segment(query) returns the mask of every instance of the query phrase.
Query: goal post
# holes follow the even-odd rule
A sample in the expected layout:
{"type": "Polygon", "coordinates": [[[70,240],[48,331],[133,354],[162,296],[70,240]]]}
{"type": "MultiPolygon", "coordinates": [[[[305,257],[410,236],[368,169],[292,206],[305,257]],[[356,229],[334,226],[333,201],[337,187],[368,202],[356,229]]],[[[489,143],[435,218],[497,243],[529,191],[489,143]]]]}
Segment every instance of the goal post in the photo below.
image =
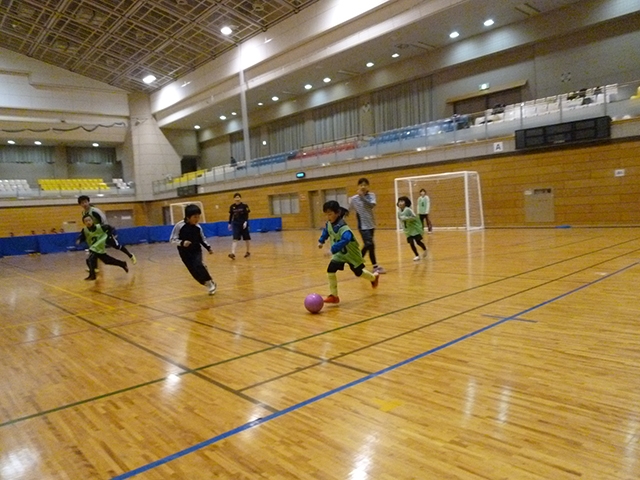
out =
{"type": "Polygon", "coordinates": [[[193,204],[199,206],[202,213],[201,212],[200,223],[206,223],[206,220],[204,208],[202,202],[198,201],[192,201],[188,202],[174,203],[170,204],[170,210],[171,224],[175,225],[180,220],[184,219],[185,215],[185,210],[186,206],[193,204]]]}
{"type": "MultiPolygon", "coordinates": [[[[435,230],[442,229],[475,230],[484,229],[484,222],[480,181],[479,174],[474,171],[461,171],[437,174],[397,178],[394,180],[396,199],[403,195],[411,199],[412,204],[411,208],[417,214],[417,200],[421,189],[425,190],[427,195],[430,199],[430,207],[429,216],[435,230]]],[[[397,229],[401,228],[400,221],[397,219],[397,229]]]]}

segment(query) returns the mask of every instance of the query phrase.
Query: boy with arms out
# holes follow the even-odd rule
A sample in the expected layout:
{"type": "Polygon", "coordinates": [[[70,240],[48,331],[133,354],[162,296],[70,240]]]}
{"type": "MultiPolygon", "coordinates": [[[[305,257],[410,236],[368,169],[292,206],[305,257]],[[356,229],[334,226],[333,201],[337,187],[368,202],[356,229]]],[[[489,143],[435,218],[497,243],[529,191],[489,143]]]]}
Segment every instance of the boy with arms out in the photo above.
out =
{"type": "Polygon", "coordinates": [[[332,258],[327,269],[329,280],[330,295],[323,300],[327,304],[336,304],[340,302],[337,285],[337,271],[343,269],[347,263],[356,276],[361,277],[372,283],[372,288],[378,287],[379,276],[377,272],[371,273],[364,268],[364,260],[357,241],[351,230],[343,218],[348,212],[335,201],[328,201],[322,206],[328,220],[319,239],[318,248],[322,248],[327,239],[330,239],[332,258]]]}
{"type": "Polygon", "coordinates": [[[170,237],[170,242],[176,245],[181,259],[194,279],[208,288],[209,295],[215,294],[217,287],[202,260],[202,245],[211,254],[213,253],[210,244],[207,243],[202,228],[198,223],[200,219],[201,211],[197,205],[192,204],[185,206],[185,218],[174,226],[173,230],[170,237]]]}

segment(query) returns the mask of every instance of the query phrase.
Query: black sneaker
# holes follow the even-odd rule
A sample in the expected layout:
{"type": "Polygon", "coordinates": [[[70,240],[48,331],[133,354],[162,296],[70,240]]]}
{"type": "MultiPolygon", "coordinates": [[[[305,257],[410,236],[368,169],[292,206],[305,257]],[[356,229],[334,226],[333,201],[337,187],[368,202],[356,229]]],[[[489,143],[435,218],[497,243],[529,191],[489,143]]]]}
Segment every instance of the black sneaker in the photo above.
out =
{"type": "Polygon", "coordinates": [[[236,258],[235,254],[231,253],[227,256],[233,260],[235,260],[235,256],[236,258]]]}
{"type": "Polygon", "coordinates": [[[246,252],[244,256],[244,258],[246,258],[250,256],[251,255],[250,252],[246,252]]]}

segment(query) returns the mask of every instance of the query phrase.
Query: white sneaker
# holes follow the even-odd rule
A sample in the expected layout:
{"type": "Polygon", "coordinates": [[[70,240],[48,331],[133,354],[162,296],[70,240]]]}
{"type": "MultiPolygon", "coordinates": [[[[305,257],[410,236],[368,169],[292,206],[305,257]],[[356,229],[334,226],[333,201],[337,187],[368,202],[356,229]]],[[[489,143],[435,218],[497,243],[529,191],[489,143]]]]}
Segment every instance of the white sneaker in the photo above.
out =
{"type": "Polygon", "coordinates": [[[208,294],[210,295],[214,295],[216,292],[217,286],[215,282],[211,281],[208,281],[206,285],[208,288],[208,294]]]}
{"type": "Polygon", "coordinates": [[[417,256],[413,258],[414,263],[415,262],[420,261],[421,256],[420,258],[420,256],[417,256]]]}
{"type": "Polygon", "coordinates": [[[386,274],[387,273],[385,269],[383,267],[379,266],[373,269],[373,273],[384,274],[386,274]]]}
{"type": "Polygon", "coordinates": [[[422,253],[422,257],[425,258],[426,258],[428,254],[428,250],[426,250],[422,253]]]}

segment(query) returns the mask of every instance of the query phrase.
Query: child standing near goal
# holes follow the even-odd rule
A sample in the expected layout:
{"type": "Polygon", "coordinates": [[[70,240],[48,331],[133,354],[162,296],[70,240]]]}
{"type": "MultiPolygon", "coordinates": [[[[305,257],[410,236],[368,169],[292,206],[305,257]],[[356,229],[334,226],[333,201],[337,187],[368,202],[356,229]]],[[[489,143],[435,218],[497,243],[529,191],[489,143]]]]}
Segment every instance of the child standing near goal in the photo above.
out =
{"type": "Polygon", "coordinates": [[[217,287],[202,260],[202,246],[204,246],[209,253],[212,254],[211,246],[206,241],[202,228],[198,223],[202,212],[198,205],[190,204],[185,207],[185,218],[174,226],[173,230],[170,237],[170,242],[176,245],[181,259],[194,279],[208,288],[209,295],[215,294],[217,287]]]}
{"type": "Polygon", "coordinates": [[[423,228],[422,223],[410,207],[411,207],[411,201],[407,196],[402,196],[398,198],[397,206],[398,208],[398,218],[403,224],[403,229],[409,244],[415,256],[412,261],[420,261],[420,256],[414,244],[418,244],[423,249],[422,257],[427,257],[427,248],[422,241],[422,236],[423,228]]]}
{"type": "Polygon", "coordinates": [[[322,248],[327,239],[330,239],[332,257],[327,270],[329,282],[330,295],[324,299],[324,303],[331,304],[336,304],[340,302],[337,285],[337,270],[343,270],[346,263],[355,275],[363,278],[370,282],[373,288],[378,287],[379,277],[379,272],[371,273],[364,268],[364,260],[357,241],[349,226],[345,222],[343,217],[348,214],[348,210],[340,206],[337,201],[329,201],[323,204],[323,210],[327,217],[327,222],[318,241],[318,248],[322,248]]]}
{"type": "Polygon", "coordinates": [[[421,223],[427,228],[429,234],[432,232],[432,226],[431,222],[429,218],[430,204],[430,199],[427,195],[425,189],[420,189],[420,195],[417,201],[417,208],[421,223]]]}

